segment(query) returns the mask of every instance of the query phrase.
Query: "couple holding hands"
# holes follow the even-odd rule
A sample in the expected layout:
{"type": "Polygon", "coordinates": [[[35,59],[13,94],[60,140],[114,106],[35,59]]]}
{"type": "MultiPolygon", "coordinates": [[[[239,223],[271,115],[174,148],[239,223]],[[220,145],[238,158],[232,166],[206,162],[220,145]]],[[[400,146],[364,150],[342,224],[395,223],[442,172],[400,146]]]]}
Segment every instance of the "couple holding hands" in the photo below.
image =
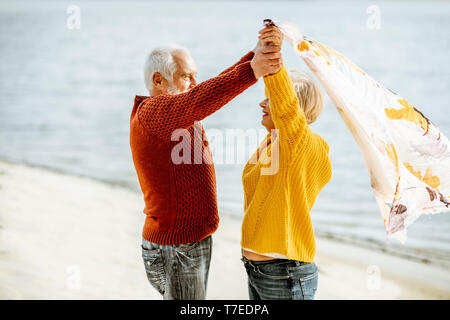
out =
{"type": "Polygon", "coordinates": [[[212,114],[263,77],[266,97],[259,104],[263,114],[261,123],[269,132],[245,166],[242,177],[244,193],[244,215],[241,234],[242,261],[247,273],[249,298],[253,300],[268,299],[314,299],[318,281],[318,269],[314,262],[316,247],[310,212],[318,194],[331,178],[331,165],[328,145],[321,137],[310,130],[309,125],[317,119],[323,109],[323,100],[318,86],[305,74],[298,72],[289,74],[283,64],[281,49],[284,34],[274,24],[261,30],[256,48],[248,53],[235,64],[217,76],[201,83],[196,82],[196,65],[187,50],[180,47],[163,47],[151,51],[145,66],[145,84],[151,96],[136,96],[130,120],[130,144],[134,163],[144,197],[146,218],[142,235],[142,257],[149,282],[166,299],[205,299],[212,247],[212,234],[216,231],[219,222],[214,165],[201,120],[212,114]],[[193,147],[187,158],[193,160],[195,153],[201,151],[202,161],[174,161],[174,147],[181,141],[172,134],[178,129],[184,129],[183,142],[193,147]],[[266,171],[268,163],[277,161],[276,170],[266,171]]]}

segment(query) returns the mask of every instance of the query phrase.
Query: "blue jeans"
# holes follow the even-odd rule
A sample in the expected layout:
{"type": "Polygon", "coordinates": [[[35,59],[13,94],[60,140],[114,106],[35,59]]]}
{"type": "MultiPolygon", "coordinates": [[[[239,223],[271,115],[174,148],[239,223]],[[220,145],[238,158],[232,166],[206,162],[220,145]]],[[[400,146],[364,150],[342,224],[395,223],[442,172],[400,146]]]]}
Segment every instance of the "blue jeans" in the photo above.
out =
{"type": "Polygon", "coordinates": [[[313,300],[318,284],[318,269],[314,262],[310,263],[284,259],[277,259],[265,261],[251,261],[242,256],[242,258],[248,277],[248,288],[250,300],[313,300]]]}
{"type": "Polygon", "coordinates": [[[148,280],[153,287],[162,295],[165,300],[201,300],[206,298],[206,290],[211,257],[212,243],[212,237],[210,236],[200,241],[191,243],[174,245],[161,245],[150,242],[143,238],[142,241],[142,255],[148,280]]]}

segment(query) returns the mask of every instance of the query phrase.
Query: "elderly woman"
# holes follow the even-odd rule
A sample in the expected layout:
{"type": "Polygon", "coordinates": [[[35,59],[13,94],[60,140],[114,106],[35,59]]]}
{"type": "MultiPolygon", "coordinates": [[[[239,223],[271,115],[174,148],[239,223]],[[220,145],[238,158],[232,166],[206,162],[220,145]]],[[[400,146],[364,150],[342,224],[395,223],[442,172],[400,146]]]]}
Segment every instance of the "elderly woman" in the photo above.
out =
{"type": "MultiPolygon", "coordinates": [[[[283,65],[277,73],[264,77],[266,89],[266,98],[260,104],[263,114],[261,123],[270,132],[245,166],[242,178],[245,197],[241,244],[242,248],[242,257],[248,276],[248,287],[250,299],[314,299],[318,281],[318,270],[314,262],[316,247],[310,212],[319,193],[331,178],[331,163],[329,157],[329,146],[320,136],[312,132],[309,125],[315,121],[323,109],[323,100],[319,89],[312,79],[301,73],[290,75],[283,65]],[[267,170],[268,163],[276,170],[267,170]]],[[[275,27],[267,27],[261,31],[260,42],[281,45],[283,34],[275,27]]]]}

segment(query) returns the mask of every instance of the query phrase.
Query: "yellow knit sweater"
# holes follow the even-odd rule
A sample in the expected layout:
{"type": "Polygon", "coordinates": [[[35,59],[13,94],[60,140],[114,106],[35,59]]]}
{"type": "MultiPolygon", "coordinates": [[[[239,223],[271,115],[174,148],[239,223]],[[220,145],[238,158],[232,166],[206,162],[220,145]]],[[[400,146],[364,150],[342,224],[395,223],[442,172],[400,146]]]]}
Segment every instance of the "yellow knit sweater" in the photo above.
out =
{"type": "Polygon", "coordinates": [[[289,259],[313,263],[316,250],[314,234],[310,216],[310,212],[317,196],[321,190],[331,179],[331,162],[329,158],[329,146],[321,137],[310,130],[286,69],[283,67],[278,73],[264,78],[265,85],[269,100],[272,119],[278,132],[273,141],[270,132],[247,163],[243,172],[244,206],[245,214],[243,218],[241,248],[249,249],[260,254],[275,254],[284,256],[289,259]]]}

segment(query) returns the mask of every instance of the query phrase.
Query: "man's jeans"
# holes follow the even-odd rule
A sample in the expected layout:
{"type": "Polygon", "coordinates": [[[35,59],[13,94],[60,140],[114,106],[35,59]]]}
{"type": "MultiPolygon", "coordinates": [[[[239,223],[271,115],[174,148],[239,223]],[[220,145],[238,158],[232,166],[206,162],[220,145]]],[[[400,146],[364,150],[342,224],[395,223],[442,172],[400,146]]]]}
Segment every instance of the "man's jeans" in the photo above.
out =
{"type": "Polygon", "coordinates": [[[158,290],[165,300],[200,300],[206,298],[206,290],[211,257],[212,243],[212,237],[210,236],[200,241],[186,244],[170,245],[159,245],[142,239],[142,255],[148,279],[152,286],[158,290]]]}
{"type": "Polygon", "coordinates": [[[281,259],[277,259],[266,261],[251,261],[242,256],[248,277],[248,286],[249,296],[251,300],[313,300],[318,284],[318,269],[315,263],[307,263],[293,260],[281,259]]]}

